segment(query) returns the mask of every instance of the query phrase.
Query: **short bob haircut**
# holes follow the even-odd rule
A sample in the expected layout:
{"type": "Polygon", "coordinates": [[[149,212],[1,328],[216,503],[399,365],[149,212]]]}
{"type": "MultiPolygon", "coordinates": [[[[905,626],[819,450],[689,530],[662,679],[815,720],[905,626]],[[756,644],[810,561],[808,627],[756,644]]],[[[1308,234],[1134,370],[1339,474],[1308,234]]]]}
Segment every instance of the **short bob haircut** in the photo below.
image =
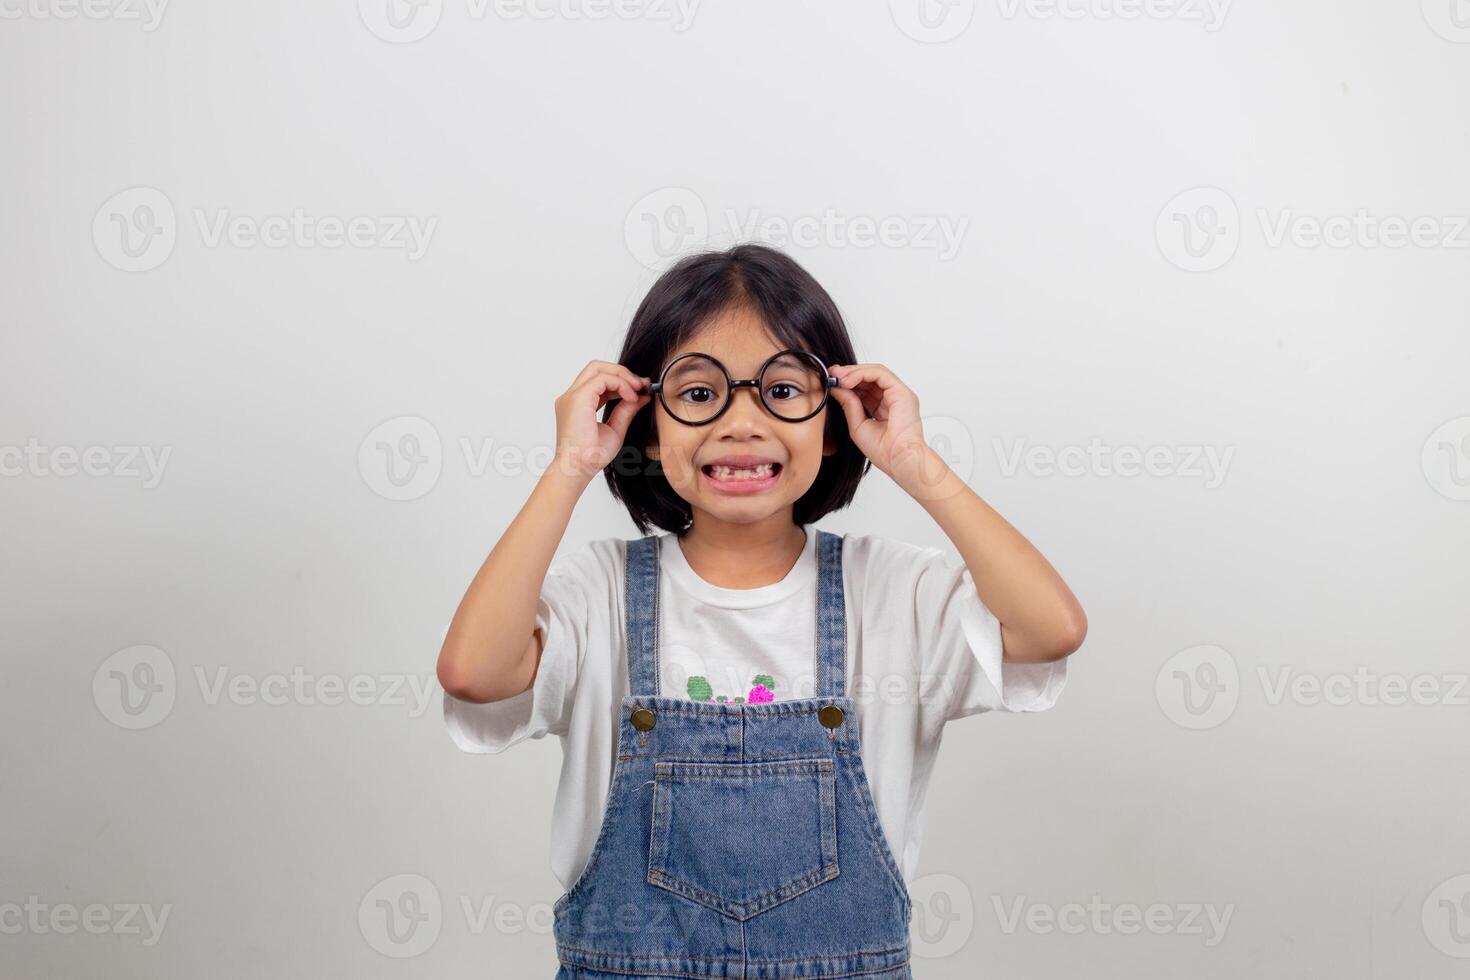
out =
{"type": "MultiPolygon", "coordinates": [[[[618,362],[639,376],[656,378],[669,353],[700,331],[715,315],[745,306],[756,312],[781,346],[812,352],[828,366],[855,363],[857,359],[842,316],[826,290],[792,258],[764,244],[742,243],[722,251],[708,251],[687,255],[660,276],[638,307],[624,340],[618,362]]],[[[654,526],[681,536],[692,524],[692,510],[667,481],[659,460],[648,458],[645,447],[656,441],[655,398],[631,419],[621,451],[603,471],[613,496],[624,504],[640,533],[647,535],[654,526]]],[[[871,463],[851,439],[842,407],[832,398],[824,410],[825,438],[838,448],[831,456],[824,456],[812,487],[793,506],[793,524],[806,525],[850,504],[871,463]]],[[[617,402],[608,403],[601,420],[606,421],[617,402]]]]}

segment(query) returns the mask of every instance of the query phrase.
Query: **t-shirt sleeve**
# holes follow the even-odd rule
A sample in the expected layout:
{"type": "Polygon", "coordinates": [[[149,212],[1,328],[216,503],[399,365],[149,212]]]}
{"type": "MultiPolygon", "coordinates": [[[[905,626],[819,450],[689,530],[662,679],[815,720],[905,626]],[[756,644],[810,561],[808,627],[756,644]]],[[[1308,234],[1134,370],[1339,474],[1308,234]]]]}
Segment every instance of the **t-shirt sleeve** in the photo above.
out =
{"type": "Polygon", "coordinates": [[[1035,712],[1054,706],[1067,678],[1067,658],[1048,663],[1028,664],[1004,662],[1000,622],[981,600],[970,572],[961,559],[936,548],[922,548],[916,557],[915,594],[916,631],[921,668],[931,700],[926,706],[931,726],[986,711],[1035,712]]]}
{"type": "Polygon", "coordinates": [[[445,724],[452,740],[459,749],[472,753],[498,753],[529,738],[566,734],[580,669],[585,660],[590,605],[605,588],[591,547],[553,563],[543,582],[535,617],[535,627],[541,630],[544,638],[542,656],[531,688],[513,697],[483,704],[460,700],[445,692],[443,705],[445,724]]]}

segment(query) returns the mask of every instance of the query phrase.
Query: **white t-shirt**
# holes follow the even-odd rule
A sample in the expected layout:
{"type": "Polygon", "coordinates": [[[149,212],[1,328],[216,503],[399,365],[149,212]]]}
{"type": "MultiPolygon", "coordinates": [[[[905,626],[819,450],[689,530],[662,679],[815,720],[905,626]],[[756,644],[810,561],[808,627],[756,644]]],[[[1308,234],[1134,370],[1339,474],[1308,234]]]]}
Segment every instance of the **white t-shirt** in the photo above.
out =
{"type": "MultiPolygon", "coordinates": [[[[906,882],[912,882],[918,863],[927,786],[945,722],[988,710],[1039,711],[1053,706],[1066,680],[1066,659],[1046,664],[1003,664],[999,620],[982,604],[964,562],[943,552],[871,535],[847,534],[842,542],[847,633],[847,695],[855,700],[863,762],[880,821],[906,882]]],[[[444,717],[453,742],[466,752],[494,753],[549,732],[561,737],[564,756],[550,829],[551,870],[566,889],[580,876],[599,833],[615,762],[622,698],[629,693],[624,599],[625,541],[604,537],[555,561],[544,582],[535,620],[546,640],[533,688],[489,705],[466,702],[445,694],[444,717]]],[[[689,565],[675,536],[666,533],[660,547],[660,695],[749,701],[757,681],[764,686],[755,701],[813,696],[817,566],[815,525],[807,525],[807,545],[782,581],[754,589],[726,589],[706,582],[689,565]]]]}

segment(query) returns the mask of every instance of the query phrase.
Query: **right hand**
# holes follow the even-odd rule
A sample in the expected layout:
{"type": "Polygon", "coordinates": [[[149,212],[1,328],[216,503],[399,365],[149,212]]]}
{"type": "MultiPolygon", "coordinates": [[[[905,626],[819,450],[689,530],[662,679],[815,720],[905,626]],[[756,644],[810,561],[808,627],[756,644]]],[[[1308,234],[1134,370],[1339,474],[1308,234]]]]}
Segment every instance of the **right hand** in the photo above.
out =
{"type": "Polygon", "coordinates": [[[632,419],[653,397],[646,391],[650,383],[621,364],[593,360],[585,367],[566,391],[556,399],[556,447],[554,464],[563,472],[589,481],[617,457],[632,419]],[[605,423],[598,421],[597,415],[606,403],[613,399],[621,399],[605,423]]]}

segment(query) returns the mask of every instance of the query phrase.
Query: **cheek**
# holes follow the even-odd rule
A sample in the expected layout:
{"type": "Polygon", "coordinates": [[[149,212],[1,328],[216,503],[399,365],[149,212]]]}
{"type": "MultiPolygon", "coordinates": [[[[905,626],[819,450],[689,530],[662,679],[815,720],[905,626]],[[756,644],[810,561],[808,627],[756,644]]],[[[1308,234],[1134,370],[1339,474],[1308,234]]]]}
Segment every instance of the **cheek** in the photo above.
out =
{"type": "Polygon", "coordinates": [[[682,486],[690,483],[697,474],[692,462],[697,442],[680,433],[661,433],[660,438],[660,448],[661,466],[668,481],[675,486],[682,486]]]}
{"type": "Polygon", "coordinates": [[[823,428],[817,425],[812,431],[802,433],[799,439],[793,441],[789,444],[790,456],[803,471],[815,474],[820,467],[824,458],[822,452],[824,447],[823,428]]]}

